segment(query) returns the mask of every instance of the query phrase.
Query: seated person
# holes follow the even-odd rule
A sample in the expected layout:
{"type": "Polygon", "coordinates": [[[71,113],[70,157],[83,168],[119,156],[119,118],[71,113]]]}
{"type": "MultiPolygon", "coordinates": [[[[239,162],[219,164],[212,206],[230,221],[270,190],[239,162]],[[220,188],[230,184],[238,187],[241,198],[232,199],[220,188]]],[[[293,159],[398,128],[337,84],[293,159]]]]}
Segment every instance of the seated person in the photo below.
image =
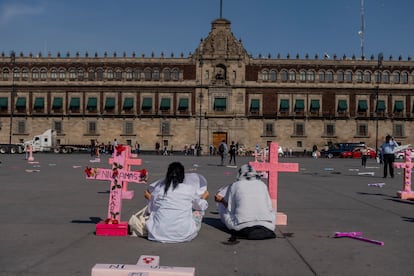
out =
{"type": "Polygon", "coordinates": [[[166,177],[155,182],[149,185],[148,189],[145,193],[145,197],[149,200],[148,205],[149,218],[146,223],[148,234],[148,239],[165,243],[172,243],[190,241],[196,237],[201,227],[201,224],[204,213],[208,206],[207,197],[208,199],[207,181],[202,175],[195,173],[185,173],[183,165],[178,162],[174,162],[169,165],[166,177]]]}
{"type": "Polygon", "coordinates": [[[241,238],[254,239],[262,239],[275,238],[275,228],[276,212],[273,208],[266,184],[258,178],[260,177],[250,165],[245,164],[239,168],[237,181],[219,190],[215,196],[216,201],[221,220],[232,233],[234,235],[241,238]]]}

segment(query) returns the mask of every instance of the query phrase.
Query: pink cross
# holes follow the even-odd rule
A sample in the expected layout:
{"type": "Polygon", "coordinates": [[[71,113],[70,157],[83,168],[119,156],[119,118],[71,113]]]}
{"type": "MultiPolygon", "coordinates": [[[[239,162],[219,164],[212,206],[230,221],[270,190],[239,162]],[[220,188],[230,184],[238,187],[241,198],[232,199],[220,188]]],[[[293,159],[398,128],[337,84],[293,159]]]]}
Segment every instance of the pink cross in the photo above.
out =
{"type": "MultiPolygon", "coordinates": [[[[129,148],[125,151],[125,158],[121,159],[121,163],[116,162],[121,165],[122,165],[123,169],[129,171],[131,170],[131,166],[133,165],[138,166],[142,164],[142,160],[140,159],[132,158],[131,153],[131,148],[128,146],[124,146],[129,148]]],[[[125,199],[132,199],[134,196],[134,191],[130,190],[128,190],[128,183],[129,182],[125,181],[122,184],[122,198],[125,199]]],[[[109,164],[113,164],[114,162],[114,158],[110,158],[109,160],[109,164]]]]}
{"type": "Polygon", "coordinates": [[[107,219],[103,222],[98,223],[96,227],[96,235],[117,236],[126,236],[127,232],[127,222],[121,222],[122,199],[125,199],[124,195],[124,184],[129,182],[140,183],[146,183],[147,174],[145,170],[137,171],[131,171],[123,166],[126,162],[126,158],[131,147],[127,146],[119,145],[113,153],[113,158],[109,161],[112,165],[112,169],[96,168],[86,168],[85,171],[87,179],[96,180],[111,180],[110,189],[110,193],[108,207],[107,219]]]}
{"type": "Polygon", "coordinates": [[[401,199],[414,199],[414,193],[411,189],[411,173],[413,166],[414,168],[414,163],[412,162],[411,157],[412,154],[411,149],[407,149],[406,151],[405,149],[405,162],[403,163],[394,163],[394,167],[397,168],[403,168],[405,173],[404,174],[403,187],[403,191],[398,191],[397,194],[401,199]]]}
{"type": "MultiPolygon", "coordinates": [[[[296,163],[278,163],[278,143],[271,142],[270,146],[269,153],[269,162],[258,162],[256,161],[248,163],[257,171],[268,172],[268,186],[270,197],[272,201],[272,207],[277,211],[277,196],[278,176],[278,172],[299,172],[299,165],[296,163]]],[[[287,225],[287,216],[282,213],[277,213],[276,222],[277,225],[287,225]]]]}

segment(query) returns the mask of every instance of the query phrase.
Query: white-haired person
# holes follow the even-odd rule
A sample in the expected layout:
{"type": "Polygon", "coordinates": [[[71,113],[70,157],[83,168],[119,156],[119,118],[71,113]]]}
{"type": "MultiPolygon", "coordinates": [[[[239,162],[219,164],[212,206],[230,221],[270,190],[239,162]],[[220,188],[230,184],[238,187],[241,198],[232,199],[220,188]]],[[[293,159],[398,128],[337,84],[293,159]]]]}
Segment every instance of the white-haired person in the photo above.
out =
{"type": "Polygon", "coordinates": [[[237,180],[233,183],[220,189],[215,196],[216,201],[221,220],[232,234],[232,238],[236,237],[248,239],[267,239],[276,237],[274,232],[275,228],[276,210],[273,209],[267,186],[260,178],[260,176],[249,164],[244,164],[239,168],[237,180]]]}

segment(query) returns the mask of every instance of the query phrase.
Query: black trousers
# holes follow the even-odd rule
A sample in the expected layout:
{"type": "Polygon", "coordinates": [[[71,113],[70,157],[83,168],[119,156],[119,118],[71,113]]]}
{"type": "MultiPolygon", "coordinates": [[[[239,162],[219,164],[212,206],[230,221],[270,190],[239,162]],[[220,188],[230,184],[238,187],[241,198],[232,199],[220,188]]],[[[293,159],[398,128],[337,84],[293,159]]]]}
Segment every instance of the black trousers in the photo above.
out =
{"type": "Polygon", "coordinates": [[[383,177],[387,177],[387,170],[389,169],[390,176],[393,177],[394,177],[394,169],[393,165],[395,160],[395,158],[394,154],[383,154],[383,160],[384,164],[383,177]]]}

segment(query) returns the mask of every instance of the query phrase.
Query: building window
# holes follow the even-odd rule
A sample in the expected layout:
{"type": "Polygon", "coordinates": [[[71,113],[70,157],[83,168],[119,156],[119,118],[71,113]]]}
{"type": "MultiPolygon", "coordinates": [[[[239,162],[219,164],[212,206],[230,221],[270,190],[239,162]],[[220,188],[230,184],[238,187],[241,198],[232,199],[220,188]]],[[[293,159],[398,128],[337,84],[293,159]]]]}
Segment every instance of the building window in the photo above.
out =
{"type": "Polygon", "coordinates": [[[47,70],[44,68],[42,68],[40,72],[40,77],[42,81],[43,81],[47,80],[47,70]]]}
{"type": "Polygon", "coordinates": [[[88,80],[90,81],[94,81],[95,79],[95,71],[92,69],[91,68],[88,72],[88,80]]]}
{"type": "Polygon", "coordinates": [[[337,112],[341,113],[345,113],[346,112],[348,107],[347,106],[347,101],[345,100],[338,100],[337,112]]]}
{"type": "Polygon", "coordinates": [[[108,112],[114,112],[115,108],[115,98],[113,97],[107,97],[105,101],[105,103],[104,110],[108,112]]]}
{"type": "Polygon", "coordinates": [[[131,122],[125,122],[124,127],[124,134],[128,135],[132,135],[134,134],[133,127],[133,123],[131,122]]]}
{"type": "Polygon", "coordinates": [[[44,98],[42,97],[37,97],[36,99],[35,97],[34,105],[33,107],[36,112],[44,112],[44,98]]]}
{"type": "Polygon", "coordinates": [[[250,105],[250,112],[253,113],[258,113],[260,109],[260,100],[258,99],[252,99],[250,105]]]}
{"type": "Polygon", "coordinates": [[[61,97],[56,97],[53,99],[52,106],[52,110],[55,112],[62,112],[63,104],[63,98],[61,97]]]}
{"type": "Polygon", "coordinates": [[[170,110],[171,108],[171,99],[169,98],[162,98],[160,104],[160,110],[166,112],[170,110]]]}
{"type": "Polygon", "coordinates": [[[26,122],[24,121],[18,121],[17,128],[18,135],[19,134],[25,134],[26,132],[26,122]]]}
{"type": "Polygon", "coordinates": [[[304,100],[302,99],[296,99],[295,103],[295,107],[294,111],[297,112],[304,112],[304,100]]]}
{"type": "Polygon", "coordinates": [[[141,70],[137,68],[137,70],[136,68],[133,72],[133,80],[137,81],[140,80],[141,76],[141,70]]]}
{"type": "Polygon", "coordinates": [[[388,72],[384,72],[382,77],[382,81],[385,83],[389,83],[390,81],[390,74],[388,72]]]}
{"type": "Polygon", "coordinates": [[[88,98],[87,105],[87,110],[90,112],[97,112],[97,98],[95,97],[90,97],[92,98],[88,98]]]}
{"type": "Polygon", "coordinates": [[[104,75],[103,69],[99,68],[101,69],[97,69],[96,74],[97,81],[103,81],[104,75]]]}
{"type": "Polygon", "coordinates": [[[9,78],[9,70],[8,69],[4,69],[3,72],[3,81],[7,81],[9,78]]]}
{"type": "Polygon", "coordinates": [[[394,106],[394,113],[402,113],[404,109],[404,102],[399,100],[397,101],[395,101],[394,106]]]}
{"type": "Polygon", "coordinates": [[[39,78],[39,70],[36,68],[32,70],[32,79],[34,80],[38,80],[39,78]]]}
{"type": "Polygon", "coordinates": [[[282,70],[281,73],[281,79],[284,83],[285,82],[288,80],[288,72],[286,70],[282,70]]]}
{"type": "Polygon", "coordinates": [[[402,124],[394,124],[393,127],[393,136],[396,137],[404,137],[404,125],[402,124]]]}
{"type": "Polygon", "coordinates": [[[147,98],[143,98],[142,103],[141,109],[145,112],[150,112],[148,111],[152,110],[152,98],[146,97],[147,98]]]}
{"type": "Polygon", "coordinates": [[[222,112],[226,111],[227,100],[226,98],[218,97],[214,99],[214,107],[213,105],[214,111],[222,112]]]}
{"type": "Polygon", "coordinates": [[[301,70],[300,73],[300,81],[306,81],[307,75],[306,76],[306,71],[305,70],[301,70]]]}
{"type": "Polygon", "coordinates": [[[169,135],[170,133],[170,126],[169,122],[165,121],[162,121],[160,127],[160,133],[163,135],[169,135]]]}
{"type": "Polygon", "coordinates": [[[70,69],[69,74],[69,80],[73,81],[75,80],[77,76],[76,75],[76,70],[74,69],[70,69]]]}
{"type": "Polygon", "coordinates": [[[62,122],[60,121],[54,121],[53,124],[53,128],[56,132],[57,134],[61,134],[63,133],[62,122]]]}
{"type": "Polygon", "coordinates": [[[7,112],[8,108],[8,98],[6,97],[0,97],[0,112],[7,112]]]}
{"type": "Polygon", "coordinates": [[[113,80],[114,78],[114,74],[112,70],[113,69],[108,69],[107,72],[107,79],[109,80],[113,80]]]}
{"type": "Polygon", "coordinates": [[[273,82],[277,80],[277,71],[275,70],[271,70],[270,73],[270,80],[273,82]]]}
{"type": "Polygon", "coordinates": [[[393,82],[397,84],[401,83],[400,82],[400,76],[399,72],[394,72],[393,77],[393,82]]]}
{"type": "Polygon", "coordinates": [[[334,78],[334,73],[332,71],[328,71],[326,74],[326,81],[331,82],[333,82],[334,78]]]}
{"type": "Polygon", "coordinates": [[[309,81],[313,82],[315,79],[315,72],[313,71],[308,71],[307,77],[308,75],[308,81],[309,81]]]}
{"type": "Polygon", "coordinates": [[[367,100],[359,100],[358,103],[357,112],[361,113],[365,113],[368,109],[367,100]]]}
{"type": "Polygon", "coordinates": [[[122,70],[118,69],[117,69],[115,75],[117,76],[115,76],[117,81],[122,81],[122,70]]]}
{"type": "Polygon", "coordinates": [[[78,79],[79,81],[83,81],[85,77],[85,73],[84,69],[79,69],[78,72],[78,79]]]}
{"type": "Polygon", "coordinates": [[[20,78],[20,70],[17,68],[16,67],[13,71],[13,77],[15,81],[18,81],[20,78]]]}
{"type": "Polygon", "coordinates": [[[263,70],[262,73],[262,80],[264,81],[268,81],[269,79],[269,71],[267,70],[263,70]]]}
{"type": "Polygon", "coordinates": [[[16,101],[16,105],[15,105],[17,112],[26,112],[26,98],[24,97],[18,97],[16,101]]]}
{"type": "Polygon", "coordinates": [[[152,78],[152,74],[151,69],[148,68],[144,70],[144,76],[146,81],[150,81],[152,78]]]}
{"type": "Polygon", "coordinates": [[[360,137],[367,137],[368,135],[368,125],[364,123],[359,123],[357,126],[357,133],[356,135],[360,137]]]}
{"type": "Polygon", "coordinates": [[[29,70],[27,68],[23,68],[22,71],[22,79],[23,81],[27,81],[29,78],[29,70]]]}
{"type": "Polygon", "coordinates": [[[337,76],[337,81],[339,82],[343,82],[344,80],[344,72],[342,71],[338,71],[337,76]]]}
{"type": "Polygon", "coordinates": [[[282,112],[289,112],[289,100],[287,99],[282,99],[280,100],[279,111],[282,112]]]}
{"type": "Polygon", "coordinates": [[[133,75],[132,71],[128,69],[126,72],[126,79],[127,81],[131,81],[133,79],[133,75]]]}
{"type": "Polygon", "coordinates": [[[357,83],[358,81],[359,83],[363,81],[363,75],[362,71],[358,70],[356,73],[355,79],[357,83]]]}
{"type": "Polygon", "coordinates": [[[75,98],[71,98],[69,106],[69,110],[74,113],[79,113],[80,111],[80,98],[78,97],[73,97],[75,98]]]}
{"type": "Polygon", "coordinates": [[[386,107],[385,102],[384,100],[378,100],[377,103],[376,107],[376,111],[375,112],[379,113],[384,112],[386,111],[386,107]]]}
{"type": "Polygon", "coordinates": [[[134,106],[134,99],[130,97],[128,97],[124,99],[123,106],[123,110],[127,112],[132,111],[134,106]]]}
{"type": "Polygon", "coordinates": [[[325,72],[323,71],[319,71],[319,80],[320,82],[324,82],[325,80],[325,72]]]}
{"type": "Polygon", "coordinates": [[[289,73],[289,81],[296,81],[296,72],[294,70],[290,70],[289,73]]]}
{"type": "MultiPolygon", "coordinates": [[[[177,81],[179,80],[179,70],[177,69],[173,69],[172,72],[172,80],[177,81]]],[[[206,78],[208,81],[209,76],[208,71],[206,71],[206,78]]]]}
{"type": "Polygon", "coordinates": [[[171,79],[171,73],[169,69],[164,69],[163,74],[163,80],[166,81],[170,81],[171,79]]]}
{"type": "Polygon", "coordinates": [[[89,121],[87,127],[88,125],[87,134],[93,135],[97,134],[97,125],[95,121],[89,121]]]}
{"type": "Polygon", "coordinates": [[[60,69],[59,72],[59,80],[65,80],[66,78],[66,73],[65,69],[60,69]]]}
{"type": "Polygon", "coordinates": [[[328,124],[325,124],[325,135],[328,137],[334,137],[335,135],[335,124],[330,123],[326,123],[328,124]]]}
{"type": "Polygon", "coordinates": [[[153,71],[153,72],[152,76],[153,80],[159,81],[160,79],[160,72],[158,68],[155,68],[153,71]]]}
{"type": "Polygon", "coordinates": [[[266,123],[265,126],[265,136],[274,136],[274,124],[272,123],[266,123]]]}
{"type": "Polygon", "coordinates": [[[187,98],[180,98],[179,101],[178,110],[182,112],[187,111],[188,111],[189,103],[189,99],[187,98]]]}
{"type": "Polygon", "coordinates": [[[296,136],[304,136],[305,134],[304,127],[304,123],[295,123],[294,126],[295,133],[293,134],[296,136]]]}
{"type": "Polygon", "coordinates": [[[407,72],[403,72],[401,75],[401,81],[403,84],[407,84],[408,82],[408,74],[407,72]]]}
{"type": "Polygon", "coordinates": [[[237,74],[236,71],[233,71],[232,74],[232,79],[234,82],[237,78],[237,74]]]}
{"type": "Polygon", "coordinates": [[[345,81],[348,82],[352,82],[353,80],[353,75],[352,71],[348,70],[350,71],[346,71],[345,76],[345,81]]]}
{"type": "Polygon", "coordinates": [[[365,71],[364,74],[364,82],[369,83],[371,82],[371,72],[367,71],[365,71]]]}
{"type": "Polygon", "coordinates": [[[314,100],[313,98],[310,103],[310,111],[313,113],[319,112],[320,108],[320,101],[316,99],[314,100]]]}

